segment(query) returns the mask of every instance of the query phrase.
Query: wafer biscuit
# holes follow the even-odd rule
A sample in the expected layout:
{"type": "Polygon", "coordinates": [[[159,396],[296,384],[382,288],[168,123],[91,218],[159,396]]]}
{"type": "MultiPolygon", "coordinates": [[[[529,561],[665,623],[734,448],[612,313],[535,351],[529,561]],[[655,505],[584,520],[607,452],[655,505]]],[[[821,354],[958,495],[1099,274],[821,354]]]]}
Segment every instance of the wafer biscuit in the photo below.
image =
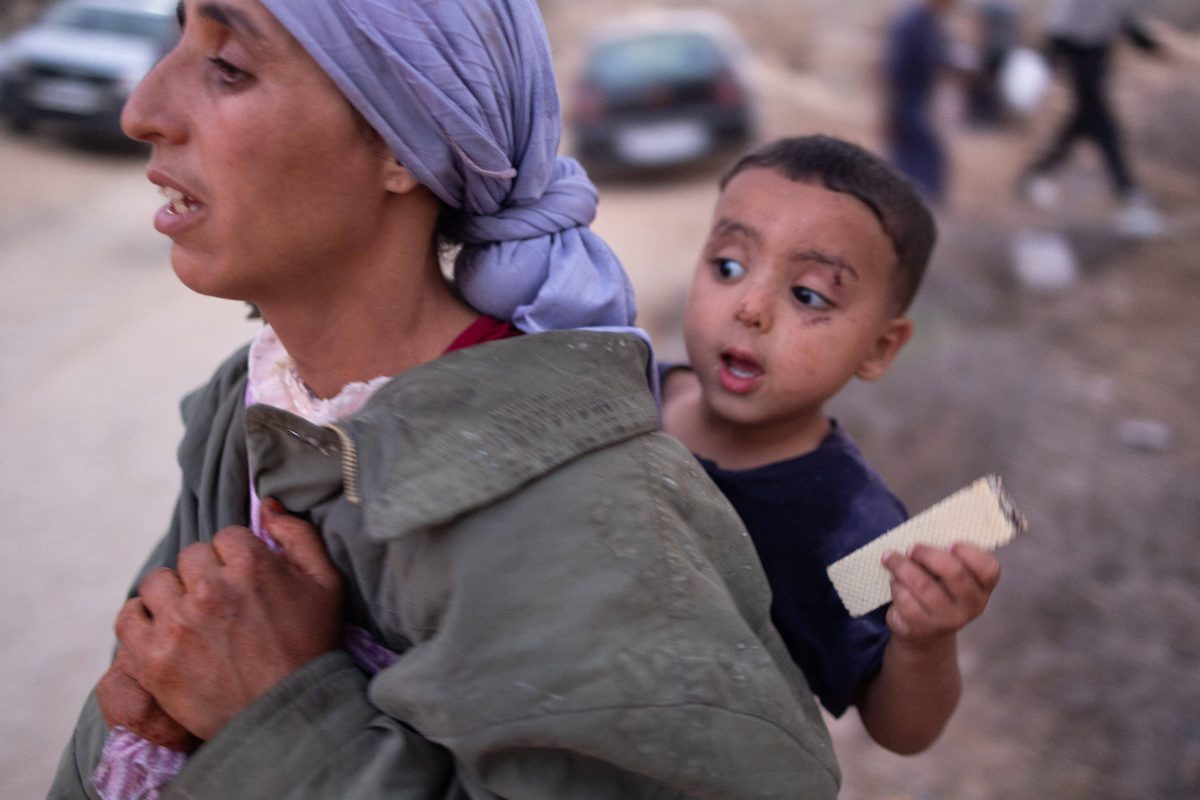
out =
{"type": "Polygon", "coordinates": [[[946,548],[957,542],[968,542],[987,550],[993,550],[1010,541],[1028,526],[1003,489],[998,476],[989,475],[979,479],[829,566],[827,572],[847,611],[855,617],[868,613],[891,600],[890,573],[881,563],[884,553],[890,551],[905,553],[917,543],[946,548]]]}

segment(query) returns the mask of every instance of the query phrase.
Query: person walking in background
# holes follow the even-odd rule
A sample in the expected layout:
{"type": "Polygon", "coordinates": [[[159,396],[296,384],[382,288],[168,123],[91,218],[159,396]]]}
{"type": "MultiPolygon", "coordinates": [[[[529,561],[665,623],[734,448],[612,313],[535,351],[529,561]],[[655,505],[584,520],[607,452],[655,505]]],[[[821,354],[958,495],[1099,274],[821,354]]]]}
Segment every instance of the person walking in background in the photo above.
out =
{"type": "Polygon", "coordinates": [[[1070,77],[1074,109],[1060,127],[1049,147],[1026,168],[1020,180],[1020,190],[1023,197],[1036,206],[1047,210],[1058,205],[1058,189],[1049,175],[1066,160],[1078,140],[1091,139],[1101,151],[1114,193],[1121,206],[1117,218],[1118,229],[1127,234],[1148,236],[1162,233],[1163,224],[1160,216],[1133,177],[1124,150],[1120,128],[1112,108],[1107,89],[1113,47],[1123,35],[1144,52],[1158,52],[1161,46],[1132,15],[1129,0],[1057,0],[1048,10],[1046,19],[1047,45],[1052,61],[1066,66],[1070,77]]]}
{"type": "Polygon", "coordinates": [[[1000,76],[1006,60],[1017,44],[1019,15],[1012,0],[985,0],[976,7],[975,20],[978,39],[976,45],[975,68],[966,85],[966,122],[978,128],[998,127],[1004,120],[1006,108],[1000,85],[1000,76]]]}
{"type": "Polygon", "coordinates": [[[954,0],[921,0],[900,14],[892,24],[887,34],[884,68],[887,155],[894,165],[912,180],[930,202],[939,203],[944,199],[947,168],[945,151],[932,119],[933,100],[939,79],[950,62],[950,50],[943,20],[945,13],[954,5],[954,0]]]}

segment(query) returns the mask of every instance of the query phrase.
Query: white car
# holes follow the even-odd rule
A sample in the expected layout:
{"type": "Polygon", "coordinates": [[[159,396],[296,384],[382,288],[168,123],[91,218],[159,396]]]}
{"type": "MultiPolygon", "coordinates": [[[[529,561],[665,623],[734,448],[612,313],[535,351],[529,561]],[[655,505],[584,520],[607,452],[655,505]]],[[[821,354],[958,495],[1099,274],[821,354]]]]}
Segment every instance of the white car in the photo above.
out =
{"type": "Polygon", "coordinates": [[[42,120],[54,119],[78,130],[114,137],[120,137],[119,114],[133,88],[178,39],[179,30],[176,18],[176,0],[64,0],[50,7],[39,20],[0,44],[0,114],[13,130],[26,131],[42,120]]]}

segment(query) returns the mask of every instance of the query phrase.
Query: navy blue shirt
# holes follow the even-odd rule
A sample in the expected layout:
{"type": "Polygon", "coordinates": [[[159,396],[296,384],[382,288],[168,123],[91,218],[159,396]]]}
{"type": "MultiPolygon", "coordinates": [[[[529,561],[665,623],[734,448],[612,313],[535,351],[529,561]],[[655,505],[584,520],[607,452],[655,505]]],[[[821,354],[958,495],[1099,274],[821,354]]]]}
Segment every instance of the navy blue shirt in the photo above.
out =
{"type": "Polygon", "coordinates": [[[755,545],[773,593],[772,618],[792,656],[826,709],[838,717],[853,703],[857,690],[879,671],[890,633],[885,620],[887,606],[859,618],[850,617],[828,578],[826,567],[904,521],[908,515],[903,505],[869,467],[850,438],[833,422],[831,431],[816,450],[796,458],[747,470],[726,470],[701,457],[701,464],[741,517],[755,545]]]}

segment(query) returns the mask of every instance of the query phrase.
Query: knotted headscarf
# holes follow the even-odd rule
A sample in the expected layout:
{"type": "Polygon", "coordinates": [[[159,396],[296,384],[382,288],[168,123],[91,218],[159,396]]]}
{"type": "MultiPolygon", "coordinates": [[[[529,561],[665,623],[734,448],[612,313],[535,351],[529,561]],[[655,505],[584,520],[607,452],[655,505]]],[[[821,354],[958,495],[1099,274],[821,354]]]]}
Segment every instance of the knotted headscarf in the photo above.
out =
{"type": "Polygon", "coordinates": [[[454,275],[466,301],[479,311],[510,321],[527,332],[574,327],[620,327],[632,325],[635,314],[632,288],[615,254],[588,227],[596,214],[597,192],[577,161],[557,156],[561,132],[561,116],[546,32],[535,0],[263,0],[265,6],[298,40],[384,140],[400,163],[447,205],[464,213],[463,244],[454,275]]]}

